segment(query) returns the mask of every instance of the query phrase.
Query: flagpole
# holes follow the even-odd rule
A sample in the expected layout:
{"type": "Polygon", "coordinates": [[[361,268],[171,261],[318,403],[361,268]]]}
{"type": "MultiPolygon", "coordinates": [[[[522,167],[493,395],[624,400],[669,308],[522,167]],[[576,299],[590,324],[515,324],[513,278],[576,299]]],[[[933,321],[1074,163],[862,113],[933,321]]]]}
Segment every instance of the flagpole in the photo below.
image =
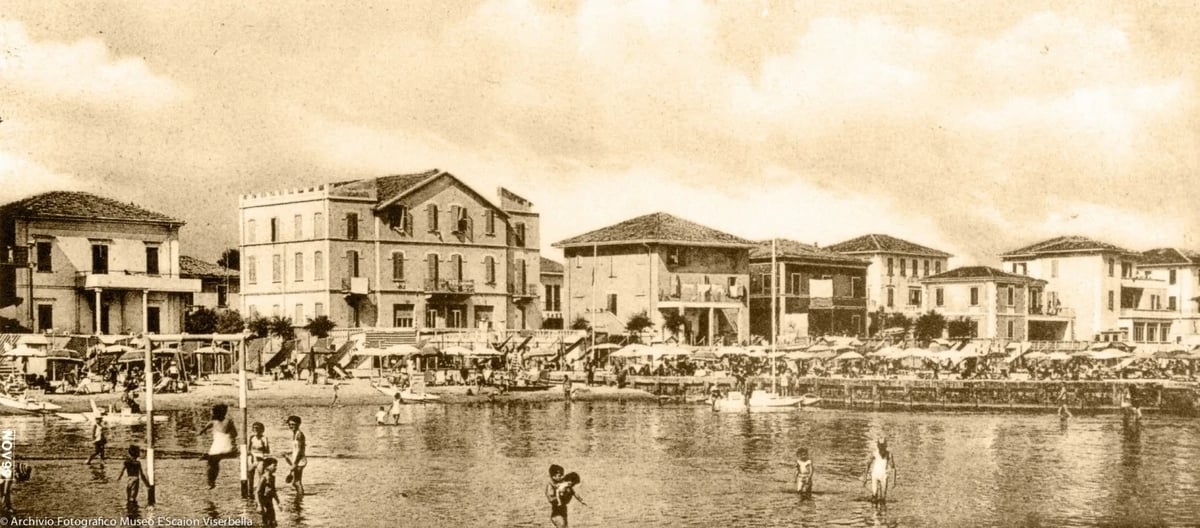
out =
{"type": "Polygon", "coordinates": [[[771,252],[771,275],[772,279],[771,312],[771,350],[768,355],[768,359],[771,365],[772,390],[772,394],[776,393],[775,357],[777,337],[777,326],[776,319],[778,314],[777,309],[778,276],[776,256],[776,239],[772,237],[771,252]]]}
{"type": "Polygon", "coordinates": [[[147,452],[146,465],[147,475],[147,503],[151,506],[156,505],[155,480],[155,454],[153,433],[154,403],[153,361],[152,344],[148,333],[143,333],[145,351],[144,364],[146,412],[145,410],[147,452]]]}

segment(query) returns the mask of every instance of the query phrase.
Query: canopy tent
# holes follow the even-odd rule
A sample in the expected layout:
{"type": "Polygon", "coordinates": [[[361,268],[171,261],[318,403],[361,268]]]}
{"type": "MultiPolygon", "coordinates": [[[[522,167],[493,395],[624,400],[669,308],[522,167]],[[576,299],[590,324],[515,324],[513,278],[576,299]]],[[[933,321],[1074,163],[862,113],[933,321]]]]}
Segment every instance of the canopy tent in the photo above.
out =
{"type": "Polygon", "coordinates": [[[651,347],[650,346],[651,355],[656,358],[671,356],[669,357],[691,356],[693,350],[676,345],[656,345],[651,347]]]}
{"type": "Polygon", "coordinates": [[[651,356],[650,347],[642,344],[630,344],[610,354],[610,358],[623,358],[646,357],[651,356]]]}
{"type": "Polygon", "coordinates": [[[24,344],[20,344],[3,354],[4,356],[11,357],[43,357],[45,354],[45,350],[37,349],[28,346],[24,344]]]}
{"type": "Polygon", "coordinates": [[[1132,354],[1116,348],[1109,348],[1103,350],[1092,352],[1089,357],[1095,360],[1102,360],[1123,359],[1132,356],[1132,354]]]}
{"type": "Polygon", "coordinates": [[[1065,361],[1070,360],[1072,356],[1063,352],[1056,352],[1058,351],[1047,354],[1045,358],[1050,361],[1065,361]]]}
{"type": "Polygon", "coordinates": [[[824,352],[834,351],[836,349],[834,347],[828,344],[824,343],[818,343],[806,349],[806,351],[815,353],[824,352]]]}
{"type": "Polygon", "coordinates": [[[691,357],[691,359],[697,361],[716,361],[720,359],[720,355],[716,351],[712,349],[705,349],[695,352],[691,357]]]}
{"type": "Polygon", "coordinates": [[[559,350],[552,348],[538,348],[524,353],[524,357],[527,359],[534,358],[549,357],[558,356],[559,350]]]}
{"type": "Polygon", "coordinates": [[[464,357],[471,354],[472,350],[462,346],[456,345],[452,345],[442,350],[442,353],[449,356],[460,356],[464,357]]]}
{"type": "MultiPolygon", "coordinates": [[[[119,363],[131,363],[145,360],[145,350],[135,350],[122,354],[116,361],[119,363]]],[[[155,350],[152,355],[155,357],[168,357],[172,358],[176,356],[177,352],[173,350],[155,350]]]]}
{"type": "Polygon", "coordinates": [[[859,360],[866,359],[863,355],[857,352],[853,351],[847,351],[835,357],[835,361],[859,360]]]}
{"type": "Polygon", "coordinates": [[[747,356],[751,353],[743,347],[730,346],[717,347],[714,351],[720,358],[726,355],[747,356]]]}
{"type": "Polygon", "coordinates": [[[877,350],[868,354],[869,355],[875,357],[886,359],[897,352],[901,352],[903,350],[896,347],[888,345],[885,345],[877,350]]]}

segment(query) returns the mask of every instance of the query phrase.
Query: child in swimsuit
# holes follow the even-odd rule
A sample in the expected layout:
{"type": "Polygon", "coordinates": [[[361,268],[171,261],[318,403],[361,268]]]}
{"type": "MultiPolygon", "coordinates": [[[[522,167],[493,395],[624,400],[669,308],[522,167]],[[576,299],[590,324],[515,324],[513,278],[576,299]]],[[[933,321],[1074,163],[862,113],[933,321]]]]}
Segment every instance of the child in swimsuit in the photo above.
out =
{"type": "Polygon", "coordinates": [[[879,440],[876,444],[876,451],[868,462],[864,483],[869,479],[871,483],[872,497],[872,503],[886,503],[889,486],[894,487],[896,483],[896,467],[892,456],[889,451],[885,440],[879,440]]]}
{"type": "Polygon", "coordinates": [[[576,494],[574,488],[580,483],[581,479],[577,473],[571,472],[562,477],[561,481],[554,485],[554,500],[552,503],[552,523],[559,528],[568,528],[568,505],[572,499],[579,499],[582,504],[582,499],[576,494]]]}
{"type": "Polygon", "coordinates": [[[809,453],[807,447],[798,449],[795,463],[796,467],[796,480],[797,492],[805,497],[811,496],[812,490],[813,470],[813,461],[809,458],[809,453]]]}
{"type": "Polygon", "coordinates": [[[263,461],[266,459],[270,452],[270,447],[268,439],[264,436],[265,428],[261,422],[256,422],[251,426],[253,432],[249,440],[249,458],[248,481],[251,486],[255,485],[255,475],[257,471],[261,470],[263,461]]]}
{"type": "Polygon", "coordinates": [[[3,512],[10,514],[14,512],[11,497],[13,489],[17,481],[26,482],[31,479],[32,468],[26,464],[18,462],[13,464],[11,472],[7,477],[0,479],[0,492],[3,496],[3,512]]]}
{"type": "Polygon", "coordinates": [[[263,526],[268,527],[272,527],[276,525],[275,514],[275,506],[279,501],[277,495],[275,483],[275,472],[277,465],[277,460],[271,457],[263,458],[262,465],[261,479],[257,486],[256,497],[263,519],[263,526]]]}
{"type": "Polygon", "coordinates": [[[94,452],[90,455],[85,464],[90,464],[94,458],[99,457],[101,461],[105,461],[106,432],[103,423],[103,417],[99,415],[95,417],[95,422],[93,426],[93,440],[94,452]]]}
{"type": "Polygon", "coordinates": [[[381,406],[375,415],[376,425],[386,425],[386,419],[388,415],[386,406],[381,406]]]}
{"type": "Polygon", "coordinates": [[[127,480],[126,483],[126,503],[132,505],[136,505],[139,492],[139,486],[140,482],[145,482],[148,487],[150,485],[139,460],[140,454],[140,447],[133,445],[128,448],[128,457],[124,462],[121,474],[117,477],[125,476],[127,480]]]}
{"type": "Polygon", "coordinates": [[[556,526],[560,526],[561,519],[556,520],[560,515],[560,509],[566,509],[559,507],[558,492],[558,485],[563,481],[564,473],[564,469],[556,464],[549,466],[549,476],[550,480],[546,487],[545,492],[546,497],[551,506],[551,521],[556,526]]]}
{"type": "Polygon", "coordinates": [[[306,439],[304,433],[299,430],[301,423],[301,417],[293,415],[287,418],[287,424],[293,430],[291,456],[284,455],[286,461],[293,465],[287,479],[293,486],[298,496],[304,496],[304,489],[302,481],[303,471],[307,464],[306,449],[306,439]]]}

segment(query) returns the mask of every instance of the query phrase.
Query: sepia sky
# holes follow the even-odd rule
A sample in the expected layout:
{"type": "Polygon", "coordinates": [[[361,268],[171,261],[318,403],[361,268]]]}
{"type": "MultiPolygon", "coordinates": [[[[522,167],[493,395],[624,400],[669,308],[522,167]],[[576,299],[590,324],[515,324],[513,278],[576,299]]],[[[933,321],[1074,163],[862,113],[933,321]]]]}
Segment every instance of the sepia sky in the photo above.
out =
{"type": "Polygon", "coordinates": [[[119,198],[183,219],[185,252],[210,260],[237,243],[237,196],[246,193],[437,168],[452,172],[491,196],[499,184],[531,199],[542,216],[542,247],[575,234],[660,209],[751,239],[779,236],[826,245],[866,233],[887,233],[956,253],[959,263],[997,263],[997,253],[1061,233],[1089,235],[1139,250],[1171,244],[1199,250],[1200,126],[1197,98],[1200,13],[1192,3],[1111,2],[1064,3],[1026,2],[653,2],[496,0],[450,6],[443,0],[367,3],[261,2],[4,2],[0,24],[0,203],[54,189],[84,190],[119,198]]]}

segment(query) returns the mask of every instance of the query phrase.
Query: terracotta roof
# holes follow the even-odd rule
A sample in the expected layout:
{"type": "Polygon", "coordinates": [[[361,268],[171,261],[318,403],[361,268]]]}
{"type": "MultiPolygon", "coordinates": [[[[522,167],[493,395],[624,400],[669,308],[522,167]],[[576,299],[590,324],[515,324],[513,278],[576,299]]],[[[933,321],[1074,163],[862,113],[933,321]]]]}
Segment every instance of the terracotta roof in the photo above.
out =
{"type": "Polygon", "coordinates": [[[545,257],[540,257],[541,274],[564,274],[564,266],[561,264],[545,257]]]}
{"type": "MultiPolygon", "coordinates": [[[[776,239],[776,257],[780,259],[808,259],[865,266],[870,266],[868,261],[812,245],[786,239],[776,239]]],[[[759,245],[750,251],[750,258],[754,260],[771,258],[771,240],[759,242],[759,245]]]]}
{"type": "Polygon", "coordinates": [[[119,221],[179,225],[183,226],[184,222],[156,212],[150,211],[139,206],[84,192],[66,191],[53,191],[26,198],[0,207],[0,216],[12,216],[24,218],[58,218],[119,221]]]}
{"type": "Polygon", "coordinates": [[[423,173],[395,175],[380,177],[375,179],[378,201],[382,203],[415,187],[426,180],[438,174],[438,169],[422,172],[423,173]]]}
{"type": "Polygon", "coordinates": [[[1007,280],[1041,282],[1046,282],[1039,279],[1033,278],[1028,276],[1010,273],[992,267],[984,266],[966,266],[957,268],[925,278],[923,281],[954,280],[972,279],[977,280],[1007,280]]]}
{"type": "Polygon", "coordinates": [[[1176,248],[1158,248],[1142,252],[1139,264],[1145,266],[1163,266],[1176,265],[1183,266],[1200,264],[1200,252],[1176,248]]]}
{"type": "Polygon", "coordinates": [[[1044,254],[1061,253],[1080,253],[1103,252],[1134,253],[1126,249],[1111,244],[1080,236],[1061,236],[1042,241],[1028,246],[1007,252],[1000,255],[1002,257],[1035,256],[1044,254]]]}
{"type": "Polygon", "coordinates": [[[884,234],[869,234],[828,246],[826,249],[842,253],[897,253],[948,258],[954,256],[949,253],[924,246],[884,234]]]}
{"type": "Polygon", "coordinates": [[[641,216],[557,242],[552,246],[560,247],[637,243],[652,243],[703,246],[732,247],[752,248],[756,245],[751,241],[661,212],[641,216]]]}
{"type": "Polygon", "coordinates": [[[239,276],[239,272],[235,270],[224,268],[217,264],[204,261],[197,258],[185,255],[180,255],[179,260],[181,273],[181,277],[186,278],[211,277],[228,277],[235,278],[239,276]]]}

